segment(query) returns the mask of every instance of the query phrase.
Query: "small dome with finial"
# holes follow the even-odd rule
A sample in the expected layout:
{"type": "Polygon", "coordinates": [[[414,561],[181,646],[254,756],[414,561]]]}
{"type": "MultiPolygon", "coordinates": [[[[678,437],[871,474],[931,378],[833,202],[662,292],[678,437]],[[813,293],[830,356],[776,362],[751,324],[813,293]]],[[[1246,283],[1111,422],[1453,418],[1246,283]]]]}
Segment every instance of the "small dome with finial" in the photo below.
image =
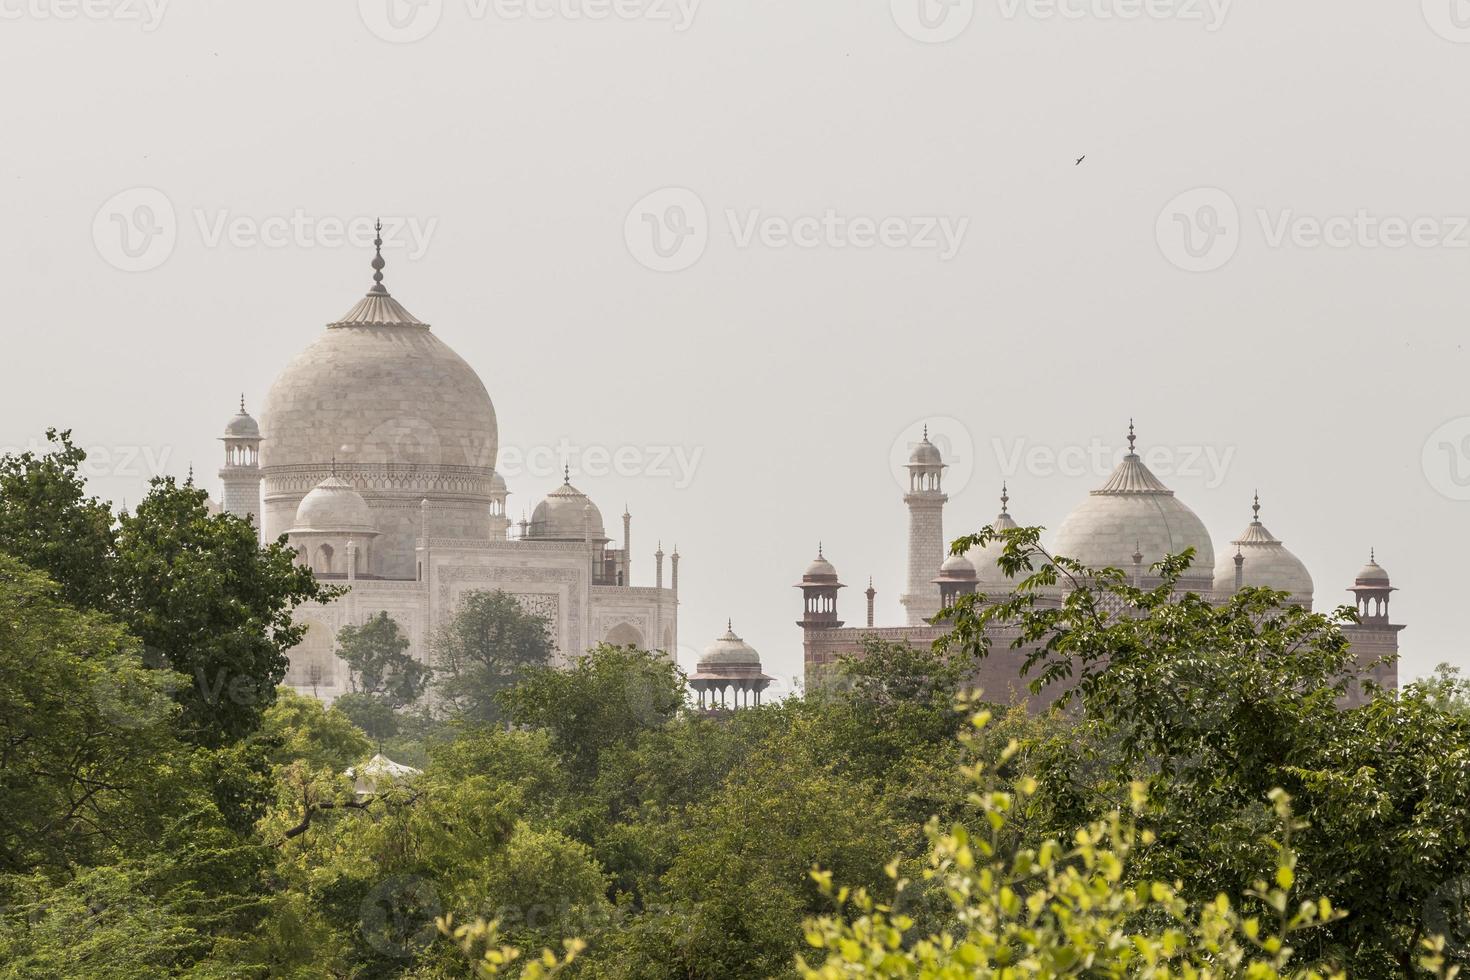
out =
{"type": "Polygon", "coordinates": [[[807,567],[803,575],[803,582],[836,582],[838,577],[834,566],[825,557],[820,542],[818,555],[807,567]]]}
{"type": "Polygon", "coordinates": [[[747,668],[755,674],[760,674],[761,662],[758,652],[733,632],[733,623],[727,620],[727,632],[704,650],[697,664],[697,671],[700,675],[727,671],[731,668],[747,668]]]}
{"type": "Polygon", "coordinates": [[[1260,498],[1257,492],[1253,498],[1251,522],[1238,538],[1231,542],[1236,548],[1233,554],[1222,554],[1214,572],[1216,591],[1226,595],[1234,592],[1237,555],[1241,559],[1242,587],[1263,588],[1290,593],[1294,603],[1311,608],[1315,584],[1306,566],[1273,535],[1260,521],[1260,498]]]}
{"type": "Polygon", "coordinates": [[[1374,549],[1370,549],[1370,561],[1359,570],[1355,579],[1355,584],[1359,586],[1382,587],[1390,585],[1390,577],[1384,568],[1376,562],[1376,553],[1374,549]]]}
{"type": "Polygon", "coordinates": [[[589,533],[593,541],[604,542],[608,540],[600,511],[587,495],[570,484],[569,467],[564,467],[564,483],[546,496],[533,510],[527,537],[538,540],[584,541],[589,533]]]}
{"type": "Polygon", "coordinates": [[[241,394],[238,413],[230,419],[225,428],[224,439],[259,439],[261,435],[259,426],[255,419],[246,412],[244,397],[243,393],[241,394]]]}
{"type": "MultiPolygon", "coordinates": [[[[1006,577],[997,564],[1005,549],[1005,540],[995,539],[983,547],[977,545],[966,551],[966,557],[975,568],[978,583],[995,588],[1008,588],[1012,581],[1006,577]]],[[[1008,507],[1010,498],[1007,483],[1003,482],[1000,498],[1001,510],[990,526],[999,531],[1014,530],[1019,526],[1009,513],[1008,507]]]]}
{"type": "Polygon", "coordinates": [[[913,467],[939,467],[944,465],[942,455],[937,447],[929,440],[927,427],[927,423],[924,427],[921,441],[913,447],[909,455],[908,466],[913,467]]]}

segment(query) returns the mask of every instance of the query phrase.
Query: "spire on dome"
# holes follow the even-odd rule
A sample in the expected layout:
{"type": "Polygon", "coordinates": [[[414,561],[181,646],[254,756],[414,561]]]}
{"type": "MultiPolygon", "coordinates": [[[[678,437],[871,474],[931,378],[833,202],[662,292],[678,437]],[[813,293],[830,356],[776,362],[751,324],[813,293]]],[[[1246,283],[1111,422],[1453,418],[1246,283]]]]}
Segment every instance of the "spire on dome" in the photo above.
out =
{"type": "Polygon", "coordinates": [[[381,235],[382,224],[380,220],[375,223],[374,256],[372,263],[374,284],[360,300],[341,318],[329,324],[329,327],[398,326],[429,327],[426,323],[416,318],[391,296],[383,283],[385,262],[381,250],[383,242],[381,235]]]}
{"type": "Polygon", "coordinates": [[[240,408],[239,410],[242,415],[246,414],[245,400],[245,396],[243,391],[240,396],[240,408]]]}
{"type": "Polygon", "coordinates": [[[379,218],[375,223],[375,237],[374,241],[375,255],[371,264],[374,271],[373,277],[374,283],[370,290],[372,294],[389,295],[383,283],[384,276],[382,271],[385,266],[385,261],[382,256],[381,248],[383,243],[381,236],[382,225],[379,218]]]}
{"type": "Polygon", "coordinates": [[[1128,435],[1129,451],[1129,455],[1136,455],[1136,447],[1135,449],[1136,438],[1134,420],[1130,417],[1128,435]]]}
{"type": "Polygon", "coordinates": [[[564,485],[570,485],[569,472],[569,464],[564,463],[564,485]]]}
{"type": "Polygon", "coordinates": [[[1002,509],[1001,514],[1008,517],[1008,504],[1009,500],[1007,483],[1003,481],[1002,493],[1001,497],[1002,509]]]}
{"type": "Polygon", "coordinates": [[[1260,523],[1259,512],[1260,514],[1260,504],[1259,493],[1257,489],[1254,495],[1252,510],[1253,512],[1253,523],[1258,524],[1260,523]]]}

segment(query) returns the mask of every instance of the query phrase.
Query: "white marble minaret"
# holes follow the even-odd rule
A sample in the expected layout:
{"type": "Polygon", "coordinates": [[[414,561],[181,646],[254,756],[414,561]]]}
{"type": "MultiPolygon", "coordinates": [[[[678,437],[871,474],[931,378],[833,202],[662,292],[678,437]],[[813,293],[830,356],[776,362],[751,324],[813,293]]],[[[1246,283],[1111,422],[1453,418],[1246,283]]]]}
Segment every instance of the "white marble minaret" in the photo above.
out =
{"type": "Polygon", "coordinates": [[[262,437],[258,424],[246,411],[242,393],[239,413],[230,420],[221,439],[225,445],[225,464],[219,472],[223,485],[222,509],[237,516],[250,518],[259,536],[261,527],[261,485],[262,477],[259,462],[259,450],[262,437]]]}
{"type": "Polygon", "coordinates": [[[922,441],[915,446],[909,457],[909,492],[903,497],[909,511],[909,533],[907,589],[900,599],[907,612],[908,625],[922,625],[941,610],[941,597],[934,580],[944,562],[945,544],[942,515],[947,496],[942,489],[943,472],[946,467],[939,449],[929,441],[926,425],[922,441]]]}

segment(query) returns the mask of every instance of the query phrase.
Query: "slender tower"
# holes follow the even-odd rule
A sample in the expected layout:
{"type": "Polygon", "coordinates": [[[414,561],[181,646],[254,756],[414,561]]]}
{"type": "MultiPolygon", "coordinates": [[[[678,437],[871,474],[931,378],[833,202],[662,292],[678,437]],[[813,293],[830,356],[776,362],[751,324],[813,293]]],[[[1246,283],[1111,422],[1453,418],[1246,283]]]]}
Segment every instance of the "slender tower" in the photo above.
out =
{"type": "Polygon", "coordinates": [[[490,540],[503,541],[508,539],[510,527],[512,523],[507,511],[507,500],[509,493],[507,485],[500,473],[496,472],[492,478],[490,497],[490,540]]]}
{"type": "Polygon", "coordinates": [[[900,600],[906,609],[909,626],[923,625],[940,611],[940,596],[933,584],[944,560],[945,545],[942,516],[943,507],[948,498],[942,489],[943,472],[946,468],[939,449],[931,443],[925,426],[923,438],[913,449],[906,467],[909,474],[909,491],[903,498],[909,510],[909,536],[907,590],[900,600]]]}
{"type": "Polygon", "coordinates": [[[219,472],[223,485],[223,511],[251,520],[259,538],[261,525],[261,491],[262,477],[259,460],[259,449],[262,438],[258,423],[246,412],[243,393],[238,413],[228,422],[222,440],[225,450],[225,463],[219,472]]]}

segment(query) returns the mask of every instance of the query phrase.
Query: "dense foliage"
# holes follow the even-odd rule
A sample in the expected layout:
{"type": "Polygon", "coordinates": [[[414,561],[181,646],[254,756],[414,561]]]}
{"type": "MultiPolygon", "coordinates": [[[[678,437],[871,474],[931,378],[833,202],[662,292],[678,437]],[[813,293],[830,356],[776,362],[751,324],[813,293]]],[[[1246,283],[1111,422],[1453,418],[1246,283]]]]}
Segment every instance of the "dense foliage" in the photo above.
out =
{"type": "Polygon", "coordinates": [[[0,977],[573,977],[602,980],[810,977],[1449,975],[1470,953],[1470,697],[1455,672],[1347,707],[1359,671],[1341,631],[1352,612],[1310,613],[1251,589],[1219,607],[1167,587],[1191,556],[1167,560],[1157,590],[1044,553],[1034,528],[1003,532],[1015,595],[961,600],[937,650],[873,642],[824,688],[757,709],[714,713],[691,709],[679,670],[658,654],[604,645],[557,667],[545,626],[504,593],[471,594],[434,642],[435,672],[410,659],[392,617],[375,613],[337,638],[356,690],[331,706],[277,687],[299,629],[291,610],[329,594],[243,521],[207,513],[202,492],[162,479],[131,515],[86,496],[78,450],[61,434],[51,454],[0,458],[0,977]],[[993,621],[1020,627],[1029,680],[1067,693],[1064,710],[1043,714],[975,702],[966,688],[993,621]],[[380,750],[423,771],[359,787],[350,775],[380,750]]]}

